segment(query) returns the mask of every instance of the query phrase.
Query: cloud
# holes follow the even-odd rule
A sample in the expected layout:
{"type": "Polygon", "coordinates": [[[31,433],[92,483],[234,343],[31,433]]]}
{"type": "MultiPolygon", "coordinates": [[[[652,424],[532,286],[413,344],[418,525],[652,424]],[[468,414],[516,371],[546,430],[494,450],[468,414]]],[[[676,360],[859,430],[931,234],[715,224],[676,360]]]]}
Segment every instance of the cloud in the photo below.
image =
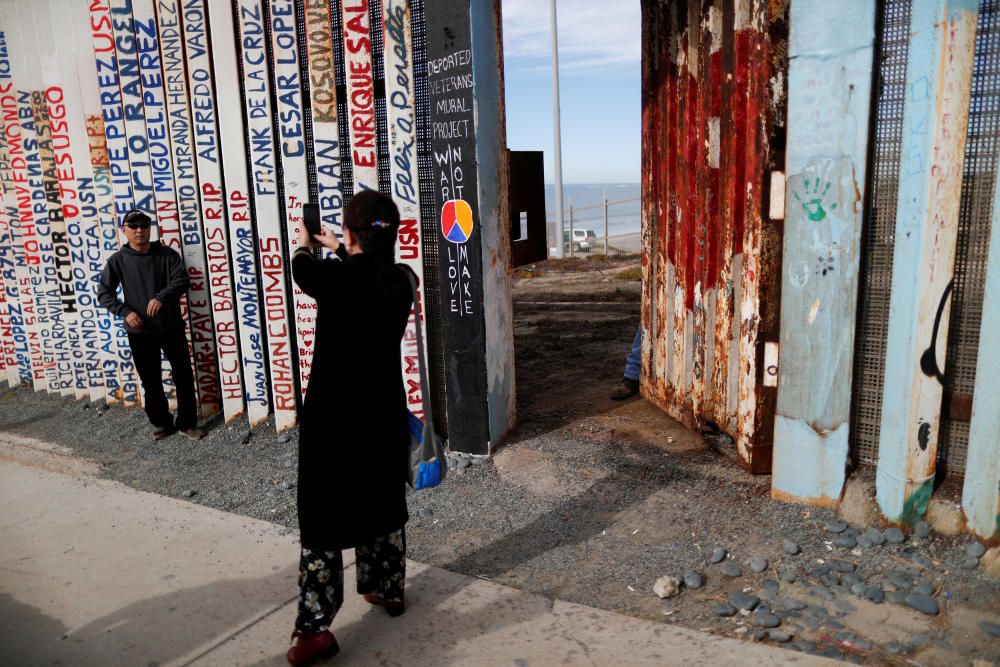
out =
{"type": "MultiPolygon", "coordinates": [[[[620,0],[616,3],[605,0],[560,0],[558,4],[559,61],[561,70],[606,69],[621,67],[637,68],[640,62],[641,47],[640,4],[634,0],[620,0]]],[[[541,71],[551,67],[550,3],[544,0],[502,0],[505,60],[506,66],[541,71]]]]}

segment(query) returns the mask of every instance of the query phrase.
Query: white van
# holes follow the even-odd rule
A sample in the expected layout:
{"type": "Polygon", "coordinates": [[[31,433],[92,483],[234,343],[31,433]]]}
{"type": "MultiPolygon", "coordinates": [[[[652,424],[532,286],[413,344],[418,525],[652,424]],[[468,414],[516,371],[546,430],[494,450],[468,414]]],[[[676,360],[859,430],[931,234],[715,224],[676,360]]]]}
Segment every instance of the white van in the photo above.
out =
{"type": "MultiPolygon", "coordinates": [[[[573,241],[573,250],[588,251],[593,247],[596,234],[594,230],[572,229],[573,241]]],[[[568,246],[569,242],[569,231],[564,231],[564,244],[568,246]]]]}

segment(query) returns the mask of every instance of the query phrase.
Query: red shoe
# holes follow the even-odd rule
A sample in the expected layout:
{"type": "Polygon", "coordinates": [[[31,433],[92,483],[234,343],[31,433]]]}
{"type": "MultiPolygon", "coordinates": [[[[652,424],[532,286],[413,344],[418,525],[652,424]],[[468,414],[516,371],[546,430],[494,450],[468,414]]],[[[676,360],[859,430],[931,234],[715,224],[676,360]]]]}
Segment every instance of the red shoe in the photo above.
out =
{"type": "Polygon", "coordinates": [[[339,647],[335,638],[328,630],[314,633],[307,633],[297,630],[292,633],[292,640],[297,640],[289,649],[286,655],[288,662],[294,667],[305,667],[312,664],[316,659],[330,659],[339,652],[339,647]]]}
{"type": "Polygon", "coordinates": [[[396,617],[402,615],[405,611],[404,601],[396,601],[388,600],[376,594],[364,594],[363,597],[368,603],[385,608],[389,616],[396,617]]]}

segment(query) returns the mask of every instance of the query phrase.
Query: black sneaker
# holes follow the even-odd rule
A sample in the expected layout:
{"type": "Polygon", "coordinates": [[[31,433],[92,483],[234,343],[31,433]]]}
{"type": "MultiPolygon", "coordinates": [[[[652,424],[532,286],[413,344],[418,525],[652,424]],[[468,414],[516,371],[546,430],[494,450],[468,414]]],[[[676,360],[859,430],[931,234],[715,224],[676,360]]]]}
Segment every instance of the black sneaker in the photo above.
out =
{"type": "Polygon", "coordinates": [[[169,426],[162,426],[160,427],[155,427],[152,436],[152,440],[160,440],[165,438],[173,432],[173,428],[169,426]]]}
{"type": "Polygon", "coordinates": [[[622,381],[618,384],[610,394],[610,398],[613,400],[624,400],[633,396],[639,392],[639,382],[626,377],[623,377],[622,381]]]}

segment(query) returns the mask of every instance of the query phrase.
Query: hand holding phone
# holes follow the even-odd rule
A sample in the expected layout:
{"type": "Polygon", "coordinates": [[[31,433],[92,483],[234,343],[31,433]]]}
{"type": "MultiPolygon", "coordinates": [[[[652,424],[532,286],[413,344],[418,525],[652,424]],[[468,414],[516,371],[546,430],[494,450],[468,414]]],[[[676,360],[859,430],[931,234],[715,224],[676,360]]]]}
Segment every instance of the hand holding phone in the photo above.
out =
{"type": "Polygon", "coordinates": [[[321,229],[319,205],[314,203],[308,203],[303,205],[303,220],[304,226],[310,237],[314,237],[320,235],[321,229]]]}

